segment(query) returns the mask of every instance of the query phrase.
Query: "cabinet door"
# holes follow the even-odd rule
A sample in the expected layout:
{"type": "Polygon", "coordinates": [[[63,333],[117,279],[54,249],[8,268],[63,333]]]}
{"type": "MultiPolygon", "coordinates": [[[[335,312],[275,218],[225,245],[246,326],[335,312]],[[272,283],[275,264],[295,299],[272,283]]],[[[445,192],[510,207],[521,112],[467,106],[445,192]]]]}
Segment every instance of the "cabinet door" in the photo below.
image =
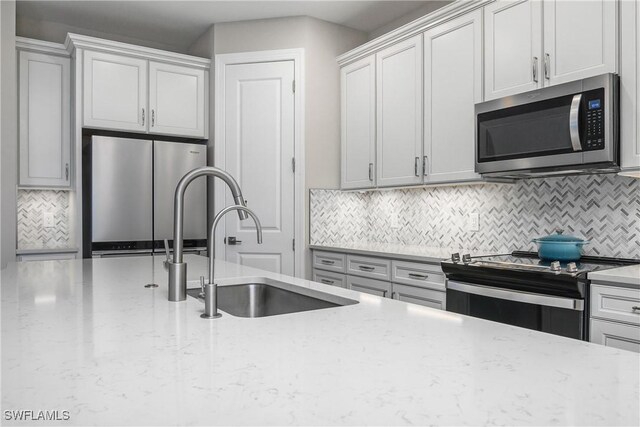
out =
{"type": "Polygon", "coordinates": [[[446,293],[429,289],[393,283],[392,286],[392,298],[401,301],[438,309],[445,310],[446,306],[446,293]]]}
{"type": "Polygon", "coordinates": [[[616,59],[617,47],[616,38],[618,29],[617,22],[617,12],[618,2],[610,0],[544,0],[544,71],[545,85],[552,85],[585,78],[616,71],[616,59]]]}
{"type": "Polygon", "coordinates": [[[375,91],[375,57],[371,56],[341,68],[341,189],[368,188],[375,186],[375,104],[376,100],[375,91]]]}
{"type": "Polygon", "coordinates": [[[140,59],[98,52],[84,51],[84,67],[83,126],[87,127],[140,132],[146,132],[147,84],[147,61],[140,59]]]}
{"type": "Polygon", "coordinates": [[[419,35],[396,44],[376,54],[377,104],[377,186],[393,186],[417,184],[422,183],[421,159],[422,158],[422,37],[419,35]]]}
{"type": "Polygon", "coordinates": [[[484,7],[485,25],[484,31],[485,53],[485,100],[489,100],[540,88],[543,76],[541,75],[542,33],[542,0],[499,0],[484,7]]]}
{"type": "Polygon", "coordinates": [[[425,183],[478,180],[482,177],[475,172],[475,115],[474,104],[482,101],[482,20],[481,9],[468,14],[427,31],[424,35],[424,82],[425,116],[423,172],[425,183]]]}
{"type": "Polygon", "coordinates": [[[390,297],[391,289],[391,283],[383,281],[372,279],[353,276],[347,275],[347,288],[352,290],[374,295],[381,297],[390,297]]]}
{"type": "MultiPolygon", "coordinates": [[[[640,99],[640,3],[633,1],[622,1],[620,5],[621,11],[621,19],[620,92],[620,133],[621,167],[625,169],[640,170],[640,109],[638,105],[640,99]]],[[[640,175],[640,171],[635,173],[640,175]]]]}
{"type": "Polygon", "coordinates": [[[201,138],[205,138],[205,70],[154,62],[149,63],[149,99],[150,113],[149,132],[153,133],[201,138]]]}
{"type": "Polygon", "coordinates": [[[640,327],[613,322],[595,319],[591,319],[590,326],[590,342],[596,343],[611,347],[640,353],[640,327]]]}
{"type": "Polygon", "coordinates": [[[19,110],[20,114],[19,127],[20,163],[19,186],[43,186],[66,187],[70,186],[70,59],[56,56],[30,52],[20,52],[19,67],[19,110]]]}

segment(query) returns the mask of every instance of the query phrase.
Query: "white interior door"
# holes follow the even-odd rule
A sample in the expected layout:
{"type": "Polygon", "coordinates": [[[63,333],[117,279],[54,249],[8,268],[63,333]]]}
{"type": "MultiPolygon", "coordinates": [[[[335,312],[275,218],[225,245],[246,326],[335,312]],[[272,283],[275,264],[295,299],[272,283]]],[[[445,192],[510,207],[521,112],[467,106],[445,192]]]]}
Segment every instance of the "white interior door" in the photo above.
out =
{"type": "MultiPolygon", "coordinates": [[[[294,172],[291,164],[294,154],[294,61],[289,61],[270,62],[226,65],[224,87],[225,168],[239,183],[248,207],[256,213],[263,227],[263,245],[257,245],[255,227],[252,220],[239,221],[238,216],[232,213],[227,214],[225,222],[227,242],[225,246],[225,257],[227,261],[294,276],[294,172]],[[229,237],[234,237],[241,243],[234,245],[229,244],[229,237]]],[[[232,195],[224,188],[226,206],[233,204],[232,195]]],[[[217,192],[223,187],[216,185],[217,192]]],[[[218,239],[225,237],[219,234],[218,239]]],[[[217,206],[218,211],[223,207],[217,206]]]]}

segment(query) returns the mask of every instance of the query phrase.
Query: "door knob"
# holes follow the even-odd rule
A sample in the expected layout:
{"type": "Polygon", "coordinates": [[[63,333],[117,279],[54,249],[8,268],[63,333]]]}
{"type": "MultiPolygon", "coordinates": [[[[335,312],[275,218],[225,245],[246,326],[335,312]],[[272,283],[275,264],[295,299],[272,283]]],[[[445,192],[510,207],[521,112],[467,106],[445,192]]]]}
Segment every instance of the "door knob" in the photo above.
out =
{"type": "Polygon", "coordinates": [[[225,244],[232,245],[240,244],[242,242],[241,240],[237,240],[235,236],[230,236],[228,237],[229,238],[225,237],[224,242],[225,244]]]}

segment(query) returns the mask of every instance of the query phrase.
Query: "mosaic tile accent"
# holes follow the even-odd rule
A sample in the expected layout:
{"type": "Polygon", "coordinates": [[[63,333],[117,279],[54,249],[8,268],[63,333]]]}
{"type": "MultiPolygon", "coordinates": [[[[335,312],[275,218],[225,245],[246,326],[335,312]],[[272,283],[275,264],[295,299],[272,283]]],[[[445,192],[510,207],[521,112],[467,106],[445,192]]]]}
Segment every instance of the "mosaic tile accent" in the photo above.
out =
{"type": "Polygon", "coordinates": [[[579,176],[524,180],[511,184],[493,184],[421,188],[364,192],[342,192],[335,190],[310,190],[310,244],[338,244],[342,242],[354,242],[393,243],[469,249],[487,251],[536,250],[531,239],[552,233],[557,227],[565,229],[565,233],[590,239],[584,253],[591,255],[640,258],[640,180],[612,175],[579,176]],[[479,213],[480,231],[469,231],[468,217],[471,212],[479,213]]]}
{"type": "Polygon", "coordinates": [[[66,191],[46,190],[18,190],[17,203],[17,227],[18,249],[38,249],[67,248],[71,246],[69,218],[70,217],[69,200],[70,193],[66,191]],[[45,228],[43,222],[43,212],[53,212],[55,227],[45,228]]]}

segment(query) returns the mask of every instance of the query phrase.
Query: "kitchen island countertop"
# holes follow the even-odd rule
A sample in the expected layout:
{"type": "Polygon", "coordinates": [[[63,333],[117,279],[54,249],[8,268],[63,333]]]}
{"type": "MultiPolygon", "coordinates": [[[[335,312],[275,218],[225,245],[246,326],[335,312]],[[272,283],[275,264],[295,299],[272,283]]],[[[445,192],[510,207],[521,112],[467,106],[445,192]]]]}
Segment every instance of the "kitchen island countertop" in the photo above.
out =
{"type": "Polygon", "coordinates": [[[640,264],[635,264],[616,268],[598,271],[588,274],[589,279],[600,283],[611,284],[629,287],[640,288],[640,264]]]}
{"type": "MultiPolygon", "coordinates": [[[[7,410],[69,410],[69,421],[54,422],[59,425],[426,425],[500,424],[515,425],[638,425],[640,421],[640,358],[638,354],[482,320],[217,261],[215,270],[221,286],[247,278],[264,277],[360,301],[355,305],[254,319],[233,317],[225,312],[219,320],[201,320],[202,302],[191,298],[181,303],[167,302],[166,276],[161,257],[119,258],[13,263],[2,271],[2,404],[4,425],[35,424],[7,419],[7,410]],[[159,288],[144,288],[150,281],[159,284],[159,288]]],[[[195,280],[206,271],[206,257],[187,255],[189,280],[195,280]]]]}

